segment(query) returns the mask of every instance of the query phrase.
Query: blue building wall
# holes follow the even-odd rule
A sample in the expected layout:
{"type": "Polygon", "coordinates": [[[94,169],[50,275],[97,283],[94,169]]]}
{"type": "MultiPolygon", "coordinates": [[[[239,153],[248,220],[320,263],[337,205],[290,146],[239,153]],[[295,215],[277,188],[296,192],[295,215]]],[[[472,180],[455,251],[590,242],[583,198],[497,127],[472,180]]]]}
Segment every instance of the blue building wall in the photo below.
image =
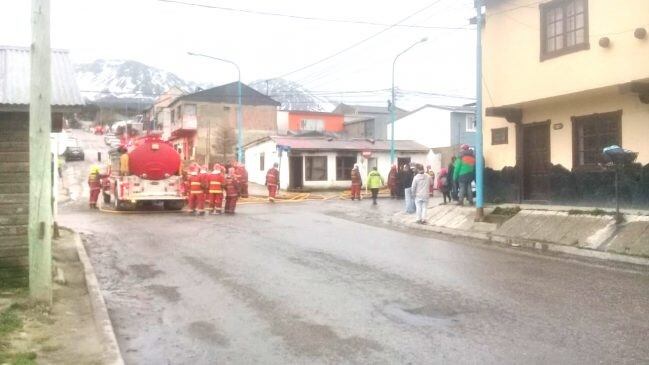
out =
{"type": "Polygon", "coordinates": [[[454,146],[463,144],[467,144],[472,147],[475,146],[476,132],[468,131],[466,129],[466,125],[467,113],[457,112],[451,112],[451,145],[454,146]]]}

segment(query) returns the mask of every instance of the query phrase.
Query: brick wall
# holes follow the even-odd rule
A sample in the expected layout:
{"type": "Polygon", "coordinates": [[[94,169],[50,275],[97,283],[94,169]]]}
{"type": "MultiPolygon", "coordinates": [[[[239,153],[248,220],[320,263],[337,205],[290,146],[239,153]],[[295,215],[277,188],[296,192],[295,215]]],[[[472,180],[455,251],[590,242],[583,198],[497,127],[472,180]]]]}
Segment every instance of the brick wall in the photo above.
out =
{"type": "Polygon", "coordinates": [[[28,145],[29,137],[28,126],[28,113],[8,113],[0,112],[0,282],[7,283],[11,285],[28,285],[28,245],[27,232],[29,197],[29,150],[28,145]]]}
{"type": "MultiPolygon", "coordinates": [[[[196,160],[200,162],[206,154],[208,130],[211,134],[210,141],[212,145],[211,157],[211,161],[222,161],[222,153],[219,148],[215,148],[214,145],[218,144],[223,135],[219,128],[228,128],[233,132],[236,139],[236,120],[237,122],[236,104],[197,103],[197,133],[195,141],[196,151],[196,160]]],[[[273,135],[277,133],[277,111],[275,106],[250,106],[244,105],[242,115],[244,129],[243,140],[243,145],[265,136],[273,135]]],[[[230,159],[234,158],[234,149],[228,158],[230,159]]]]}

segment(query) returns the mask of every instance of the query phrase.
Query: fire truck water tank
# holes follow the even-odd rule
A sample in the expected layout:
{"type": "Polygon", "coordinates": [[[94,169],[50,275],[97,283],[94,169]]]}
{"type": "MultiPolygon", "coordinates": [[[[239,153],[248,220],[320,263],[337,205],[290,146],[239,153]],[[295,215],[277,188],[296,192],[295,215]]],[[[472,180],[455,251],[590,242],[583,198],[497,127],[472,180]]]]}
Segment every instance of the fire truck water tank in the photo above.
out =
{"type": "Polygon", "coordinates": [[[145,138],[138,141],[133,149],[129,151],[129,173],[150,180],[160,180],[172,175],[177,175],[180,165],[180,157],[177,151],[168,143],[156,138],[145,138]]]}

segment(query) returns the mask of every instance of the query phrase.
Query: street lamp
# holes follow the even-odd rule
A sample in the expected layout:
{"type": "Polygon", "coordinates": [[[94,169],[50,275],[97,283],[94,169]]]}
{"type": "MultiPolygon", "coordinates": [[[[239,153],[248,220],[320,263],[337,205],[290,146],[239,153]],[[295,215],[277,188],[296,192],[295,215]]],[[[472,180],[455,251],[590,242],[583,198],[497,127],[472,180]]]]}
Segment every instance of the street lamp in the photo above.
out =
{"type": "Polygon", "coordinates": [[[237,158],[238,162],[243,163],[243,136],[242,113],[242,97],[241,78],[241,74],[239,66],[235,62],[228,60],[207,55],[190,52],[188,52],[189,55],[203,57],[227,63],[234,65],[236,67],[238,74],[238,79],[237,88],[238,98],[237,121],[237,158]]]}
{"type": "Polygon", "coordinates": [[[395,143],[394,136],[395,130],[394,126],[396,117],[395,116],[395,111],[396,107],[395,100],[395,65],[398,58],[405,53],[414,47],[418,44],[425,42],[429,39],[425,37],[413,44],[398,54],[396,56],[393,62],[392,73],[391,103],[390,107],[391,117],[391,137],[390,152],[391,164],[394,164],[396,158],[395,153],[395,143]]]}

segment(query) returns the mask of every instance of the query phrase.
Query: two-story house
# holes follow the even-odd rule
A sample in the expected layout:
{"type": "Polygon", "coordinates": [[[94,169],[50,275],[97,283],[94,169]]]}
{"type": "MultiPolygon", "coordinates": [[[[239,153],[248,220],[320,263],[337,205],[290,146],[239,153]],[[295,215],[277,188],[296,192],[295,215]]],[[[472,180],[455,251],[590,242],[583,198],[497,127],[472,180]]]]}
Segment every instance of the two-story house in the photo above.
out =
{"type": "MultiPolygon", "coordinates": [[[[225,162],[235,158],[235,153],[237,126],[238,88],[236,82],[180,96],[169,105],[170,131],[170,136],[169,140],[181,154],[182,160],[191,160],[201,163],[209,163],[217,161],[225,162]]],[[[241,92],[243,135],[244,144],[268,135],[275,134],[277,129],[277,108],[280,103],[242,83],[241,92]]]]}
{"type": "Polygon", "coordinates": [[[552,184],[551,171],[556,165],[561,165],[573,174],[588,171],[601,174],[598,164],[604,146],[617,145],[638,152],[638,163],[649,164],[649,144],[646,139],[649,134],[649,41],[646,28],[649,24],[649,0],[546,0],[535,3],[519,0],[486,0],[483,39],[483,94],[486,119],[483,126],[485,161],[487,166],[497,170],[507,167],[517,166],[519,198],[533,200],[548,200],[561,188],[552,184]]]}
{"type": "Polygon", "coordinates": [[[335,134],[343,132],[344,126],[344,116],[341,114],[324,112],[293,110],[287,111],[278,111],[277,119],[278,131],[279,134],[300,134],[313,132],[320,133],[331,133],[335,134]]]}
{"type": "MultiPolygon", "coordinates": [[[[380,140],[384,140],[388,138],[386,131],[386,127],[391,121],[391,113],[387,107],[356,105],[351,105],[340,103],[333,111],[333,113],[344,115],[344,126],[345,134],[350,138],[366,138],[380,140]]],[[[395,114],[395,118],[399,118],[408,111],[396,107],[395,114]]]]}

